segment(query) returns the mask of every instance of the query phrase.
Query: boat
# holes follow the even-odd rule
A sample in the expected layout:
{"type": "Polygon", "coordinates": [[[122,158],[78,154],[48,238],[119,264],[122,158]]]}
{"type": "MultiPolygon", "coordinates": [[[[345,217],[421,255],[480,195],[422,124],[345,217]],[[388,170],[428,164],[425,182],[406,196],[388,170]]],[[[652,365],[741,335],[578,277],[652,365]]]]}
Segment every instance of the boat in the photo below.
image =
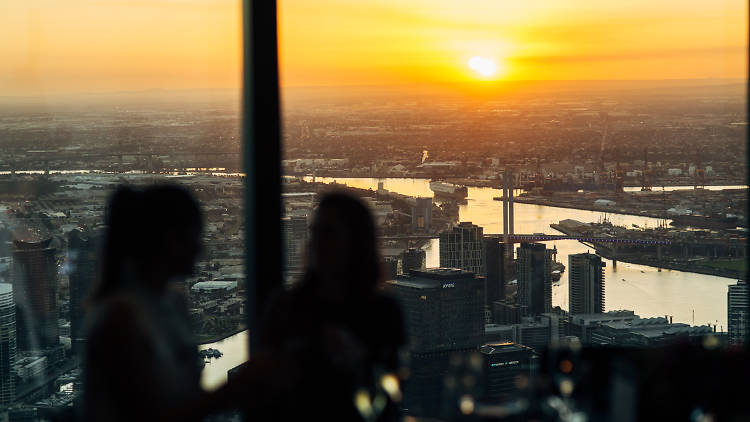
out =
{"type": "Polygon", "coordinates": [[[430,189],[431,189],[436,197],[440,197],[452,199],[457,200],[462,200],[466,199],[468,195],[468,191],[467,187],[446,182],[442,181],[431,181],[429,184],[430,189]]]}
{"type": "Polygon", "coordinates": [[[735,229],[738,225],[738,220],[736,216],[710,216],[688,215],[678,215],[671,217],[672,220],[671,225],[676,226],[688,226],[701,228],[718,229],[735,229]]]}

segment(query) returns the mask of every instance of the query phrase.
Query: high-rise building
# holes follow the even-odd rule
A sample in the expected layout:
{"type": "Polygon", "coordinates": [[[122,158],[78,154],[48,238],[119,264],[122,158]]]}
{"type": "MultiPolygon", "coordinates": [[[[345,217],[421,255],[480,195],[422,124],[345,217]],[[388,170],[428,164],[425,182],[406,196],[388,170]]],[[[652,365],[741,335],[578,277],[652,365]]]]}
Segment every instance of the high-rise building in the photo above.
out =
{"type": "MultiPolygon", "coordinates": [[[[509,244],[509,240],[508,236],[514,234],[514,198],[515,180],[511,169],[505,169],[502,174],[503,190],[502,200],[503,204],[503,240],[505,244],[509,244]]],[[[508,258],[512,258],[512,248],[508,248],[506,251],[508,258]]]]}
{"type": "Polygon", "coordinates": [[[15,381],[13,372],[16,356],[16,329],[15,308],[12,285],[7,283],[0,283],[0,406],[8,406],[15,400],[15,381]]]}
{"type": "Polygon", "coordinates": [[[727,294],[728,302],[728,343],[736,345],[747,344],[749,338],[748,313],[748,309],[750,305],[748,301],[748,285],[746,281],[739,280],[735,285],[729,285],[727,294]]]}
{"type": "Polygon", "coordinates": [[[85,233],[81,230],[75,229],[68,234],[68,254],[69,276],[70,306],[70,335],[73,354],[77,354],[84,349],[85,340],[83,331],[84,321],[84,304],[94,283],[96,274],[97,256],[96,239],[93,233],[85,233]]]}
{"type": "Polygon", "coordinates": [[[439,249],[440,253],[440,266],[444,268],[456,268],[472,272],[476,274],[485,274],[483,258],[483,231],[482,227],[475,225],[470,222],[462,222],[448,230],[440,233],[440,245],[439,249]]]}
{"type": "Polygon", "coordinates": [[[486,281],[486,306],[491,308],[494,302],[499,301],[503,301],[505,297],[505,244],[501,242],[495,237],[484,237],[483,242],[483,257],[486,281]]]}
{"type": "Polygon", "coordinates": [[[58,341],[58,319],[57,298],[58,282],[54,248],[50,247],[51,238],[42,241],[34,242],[15,240],[13,254],[12,275],[13,295],[16,308],[17,340],[17,345],[20,350],[44,349],[56,345],[58,341]]]}
{"type": "Polygon", "coordinates": [[[569,312],[571,315],[576,314],[583,314],[600,313],[604,312],[605,304],[605,289],[604,282],[605,278],[604,271],[605,264],[598,255],[587,253],[569,254],[569,312]]]}
{"type": "Polygon", "coordinates": [[[37,420],[38,411],[36,407],[28,406],[24,406],[22,407],[16,407],[8,409],[8,422],[33,422],[37,420]]]}
{"type": "Polygon", "coordinates": [[[421,270],[425,269],[426,261],[426,253],[424,250],[415,248],[409,248],[402,253],[402,274],[409,274],[410,271],[415,270],[421,270]]]}
{"type": "Polygon", "coordinates": [[[499,300],[492,303],[493,320],[494,324],[504,325],[509,324],[516,324],[521,322],[522,313],[522,309],[520,305],[511,301],[499,300]]]}
{"type": "Polygon", "coordinates": [[[524,315],[533,316],[543,313],[551,312],[552,262],[552,250],[548,250],[543,243],[522,243],[517,250],[518,300],[523,309],[524,315]]]}
{"type": "Polygon", "coordinates": [[[308,219],[307,215],[293,215],[282,218],[281,224],[285,247],[285,253],[284,269],[287,271],[301,271],[304,266],[304,254],[308,237],[308,219]]]}
{"type": "Polygon", "coordinates": [[[428,232],[431,230],[432,214],[432,198],[430,197],[422,198],[424,197],[418,197],[415,204],[412,208],[412,220],[411,227],[413,232],[428,232]]]}
{"type": "Polygon", "coordinates": [[[531,375],[533,350],[528,347],[510,342],[487,344],[480,348],[483,360],[482,402],[497,403],[506,401],[518,395],[519,390],[518,386],[523,384],[519,378],[525,377],[528,381],[531,375]]]}
{"type": "Polygon", "coordinates": [[[401,305],[408,335],[410,375],[404,386],[404,406],[409,409],[409,415],[438,417],[444,404],[444,378],[450,370],[452,357],[466,358],[469,354],[474,353],[483,342],[484,332],[484,278],[463,270],[442,268],[413,271],[387,283],[401,305]]]}
{"type": "Polygon", "coordinates": [[[432,352],[477,347],[482,341],[484,329],[484,278],[463,270],[455,269],[434,268],[421,271],[412,270],[408,275],[400,276],[389,284],[404,309],[405,321],[409,335],[409,350],[415,352],[432,352]]]}

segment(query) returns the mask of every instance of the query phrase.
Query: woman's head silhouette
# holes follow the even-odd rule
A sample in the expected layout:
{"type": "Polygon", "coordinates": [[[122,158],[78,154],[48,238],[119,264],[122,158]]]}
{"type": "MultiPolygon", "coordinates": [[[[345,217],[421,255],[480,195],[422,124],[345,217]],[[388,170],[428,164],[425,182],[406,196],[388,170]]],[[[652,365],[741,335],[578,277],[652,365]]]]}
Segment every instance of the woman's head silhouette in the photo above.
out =
{"type": "Polygon", "coordinates": [[[129,287],[135,287],[161,290],[171,278],[190,275],[201,248],[201,237],[203,222],[199,205],[186,188],[165,184],[141,188],[119,187],[111,197],[105,217],[108,229],[104,251],[102,280],[94,297],[100,298],[129,287]]]}
{"type": "Polygon", "coordinates": [[[381,280],[382,270],[376,243],[376,235],[373,217],[362,200],[344,192],[332,192],[324,195],[319,204],[311,229],[311,239],[308,251],[308,268],[306,282],[314,285],[327,298],[338,298],[371,294],[381,280]]]}

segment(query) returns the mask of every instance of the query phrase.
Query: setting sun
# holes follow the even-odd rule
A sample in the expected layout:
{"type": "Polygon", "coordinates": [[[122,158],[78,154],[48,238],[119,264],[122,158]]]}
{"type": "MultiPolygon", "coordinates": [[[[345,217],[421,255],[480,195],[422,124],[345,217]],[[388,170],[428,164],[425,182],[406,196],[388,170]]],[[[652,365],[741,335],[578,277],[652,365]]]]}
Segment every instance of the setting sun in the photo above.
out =
{"type": "Polygon", "coordinates": [[[469,67],[481,75],[487,77],[495,75],[497,72],[497,66],[495,62],[489,59],[478,56],[475,56],[470,59],[468,63],[469,67]]]}

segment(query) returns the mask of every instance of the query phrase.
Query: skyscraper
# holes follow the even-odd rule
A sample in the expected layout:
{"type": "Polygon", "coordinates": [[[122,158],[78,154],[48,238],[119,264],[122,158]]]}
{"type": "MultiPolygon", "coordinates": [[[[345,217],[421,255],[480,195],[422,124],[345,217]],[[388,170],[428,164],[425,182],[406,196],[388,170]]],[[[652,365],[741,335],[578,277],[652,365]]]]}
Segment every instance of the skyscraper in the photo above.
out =
{"type": "Polygon", "coordinates": [[[509,342],[490,344],[483,345],[480,350],[483,360],[482,400],[491,403],[497,403],[506,401],[518,395],[519,377],[530,378],[533,352],[531,348],[522,345],[509,342]]]}
{"type": "Polygon", "coordinates": [[[15,398],[15,380],[12,371],[16,357],[16,329],[15,308],[12,285],[7,283],[0,283],[0,406],[7,406],[13,402],[15,398]]]}
{"type": "Polygon", "coordinates": [[[604,312],[605,304],[604,268],[605,264],[598,255],[587,253],[569,254],[569,312],[571,315],[576,314],[581,314],[600,313],[604,312]]]}
{"type": "Polygon", "coordinates": [[[741,345],[748,343],[748,308],[750,305],[748,301],[748,285],[746,281],[739,280],[735,285],[728,286],[728,340],[729,344],[741,345]]]}
{"type": "Polygon", "coordinates": [[[15,240],[13,254],[12,274],[13,296],[16,308],[17,343],[19,350],[43,349],[58,344],[58,319],[57,298],[58,282],[55,258],[55,249],[50,247],[51,238],[35,242],[15,240]]]}
{"type": "Polygon", "coordinates": [[[547,249],[544,244],[536,243],[522,243],[517,250],[518,299],[525,315],[534,316],[543,313],[551,312],[551,293],[552,251],[547,249]]]}
{"type": "Polygon", "coordinates": [[[96,271],[96,249],[95,245],[96,239],[88,236],[77,228],[68,234],[68,264],[70,268],[69,277],[70,303],[71,338],[72,350],[74,354],[78,354],[84,347],[83,345],[85,341],[83,332],[84,316],[84,303],[94,282],[96,271]]]}
{"type": "Polygon", "coordinates": [[[476,352],[484,338],[484,278],[463,270],[441,268],[422,271],[412,271],[389,282],[389,287],[401,305],[407,330],[410,371],[409,379],[404,385],[404,405],[412,416],[437,416],[443,406],[443,381],[450,368],[451,357],[457,355],[461,356],[476,352]]]}
{"type": "Polygon", "coordinates": [[[483,240],[483,256],[486,280],[486,306],[491,308],[494,302],[504,300],[505,296],[505,244],[501,242],[495,237],[485,237],[483,240]]]}
{"type": "Polygon", "coordinates": [[[448,230],[440,233],[440,266],[444,268],[456,268],[472,272],[476,274],[485,274],[482,249],[483,249],[483,231],[482,227],[475,225],[470,222],[462,222],[448,230]]]}
{"type": "Polygon", "coordinates": [[[433,269],[421,271],[411,271],[409,275],[401,275],[394,281],[389,281],[390,286],[402,306],[409,335],[410,351],[427,352],[476,347],[482,342],[484,331],[484,279],[470,272],[454,269],[433,269]]]}
{"type": "Polygon", "coordinates": [[[301,271],[304,265],[304,254],[308,237],[308,219],[307,215],[290,215],[282,218],[281,222],[285,248],[286,258],[284,262],[284,269],[287,271],[301,271]]]}

